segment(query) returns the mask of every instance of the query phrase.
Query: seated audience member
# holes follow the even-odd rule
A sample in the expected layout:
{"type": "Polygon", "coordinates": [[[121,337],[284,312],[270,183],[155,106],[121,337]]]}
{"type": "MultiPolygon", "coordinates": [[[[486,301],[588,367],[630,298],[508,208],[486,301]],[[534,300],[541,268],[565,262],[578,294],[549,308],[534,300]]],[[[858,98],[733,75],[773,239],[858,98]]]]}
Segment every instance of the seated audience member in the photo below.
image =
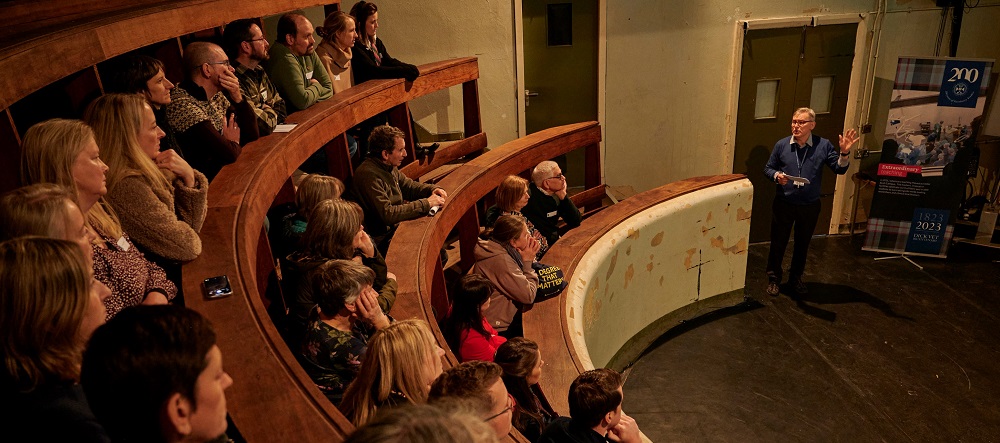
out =
{"type": "Polygon", "coordinates": [[[290,341],[293,345],[298,343],[298,337],[305,325],[309,313],[316,305],[308,283],[307,275],[314,269],[329,260],[340,259],[358,261],[375,271],[373,286],[378,293],[378,303],[383,312],[389,312],[396,298],[397,283],[395,275],[388,272],[384,259],[375,248],[361,223],[361,213],[356,203],[340,200],[325,200],[316,205],[310,215],[310,222],[301,240],[301,250],[289,255],[282,265],[284,295],[294,301],[289,305],[290,327],[290,341]]]}
{"type": "Polygon", "coordinates": [[[370,157],[359,166],[353,177],[353,190],[356,199],[364,210],[365,222],[379,250],[385,255],[398,223],[428,215],[431,207],[443,207],[446,201],[447,193],[444,189],[433,185],[420,183],[405,176],[398,169],[407,154],[405,147],[404,134],[395,127],[384,125],[374,129],[369,138],[370,157]]]}
{"type": "Polygon", "coordinates": [[[227,55],[219,46],[206,42],[194,42],[185,47],[184,55],[185,79],[171,91],[171,101],[167,108],[168,121],[175,134],[188,162],[211,181],[222,167],[235,161],[242,151],[242,146],[257,139],[259,135],[256,115],[250,102],[243,97],[239,82],[227,55]],[[229,110],[231,105],[234,110],[232,114],[229,110]]]}
{"type": "Polygon", "coordinates": [[[315,50],[315,41],[313,24],[301,13],[289,13],[280,17],[277,24],[277,38],[269,50],[270,56],[265,62],[265,69],[281,95],[286,100],[289,113],[306,109],[319,101],[329,99],[333,93],[331,80],[315,50]]]}
{"type": "Polygon", "coordinates": [[[428,324],[423,320],[410,319],[395,322],[375,333],[370,340],[357,377],[348,387],[338,409],[357,427],[363,426],[378,414],[397,406],[408,404],[422,404],[426,402],[431,383],[441,374],[444,350],[437,345],[428,324]]]}
{"type": "Polygon", "coordinates": [[[481,409],[490,411],[481,418],[493,428],[495,435],[499,438],[504,438],[511,430],[515,404],[514,398],[509,395],[501,377],[503,373],[501,367],[494,363],[483,361],[471,361],[462,363],[443,372],[439,378],[432,384],[428,400],[432,405],[444,398],[454,397],[467,399],[490,407],[481,409]]]}
{"type": "Polygon", "coordinates": [[[538,241],[540,246],[536,259],[540,259],[548,249],[548,241],[520,211],[527,205],[530,195],[528,181],[518,176],[511,175],[505,178],[497,189],[495,194],[496,204],[488,209],[486,215],[486,226],[492,226],[501,215],[514,215],[523,218],[529,230],[530,235],[538,241]]]}
{"type": "Polygon", "coordinates": [[[332,77],[333,93],[338,93],[352,86],[352,71],[351,67],[352,53],[352,48],[357,37],[355,19],[343,11],[334,11],[327,16],[322,26],[315,29],[322,39],[316,47],[316,51],[328,74],[332,77]]]}
{"type": "Polygon", "coordinates": [[[173,282],[180,283],[180,263],[195,259],[200,254],[202,245],[198,232],[201,228],[207,212],[208,179],[171,150],[159,152],[159,140],[164,133],[157,128],[150,106],[135,95],[109,94],[96,99],[87,109],[84,120],[93,128],[101,156],[108,166],[106,199],[119,218],[122,227],[151,260],[163,267],[173,282]]]}
{"type": "Polygon", "coordinates": [[[177,297],[177,286],[167,276],[163,268],[147,259],[125,233],[117,216],[110,208],[104,197],[107,193],[106,178],[107,166],[101,159],[92,129],[81,121],[54,119],[35,124],[26,132],[22,147],[22,178],[25,183],[54,183],[65,187],[76,196],[76,201],[95,237],[93,241],[93,259],[95,278],[111,288],[113,295],[106,300],[107,314],[109,319],[126,307],[141,304],[164,304],[177,297]]]}
{"type": "Polygon", "coordinates": [[[621,408],[623,397],[622,386],[624,382],[620,374],[612,369],[600,368],[582,373],[575,379],[570,388],[568,397],[571,418],[559,417],[547,427],[538,441],[544,443],[568,443],[604,441],[608,440],[623,443],[641,443],[641,433],[634,419],[626,415],[621,408]]]}
{"type": "Polygon", "coordinates": [[[535,302],[539,279],[531,264],[540,246],[537,240],[530,236],[524,221],[518,216],[500,216],[492,228],[485,230],[474,251],[476,260],[472,273],[481,275],[494,284],[496,290],[491,296],[488,306],[484,311],[484,316],[494,328],[507,338],[522,336],[521,311],[535,302]]]}
{"type": "Polygon", "coordinates": [[[330,260],[311,271],[307,278],[311,289],[311,294],[317,305],[309,314],[300,353],[303,367],[317,386],[335,405],[340,403],[345,388],[356,376],[370,336],[376,331],[389,325],[390,320],[378,306],[377,293],[371,286],[374,279],[374,271],[352,260],[330,260]]]}
{"type": "MultiPolygon", "coordinates": [[[[379,26],[377,6],[372,2],[359,1],[352,6],[350,14],[355,19],[357,37],[352,51],[353,57],[353,84],[357,85],[372,79],[404,79],[409,82],[413,82],[420,74],[419,69],[414,65],[402,62],[389,56],[381,39],[377,37],[376,33],[379,26]]],[[[388,112],[383,112],[365,121],[358,126],[359,143],[362,147],[361,152],[377,156],[367,144],[368,137],[374,128],[388,123],[388,112]]],[[[438,147],[437,142],[423,148],[431,152],[438,147]]],[[[412,115],[408,116],[412,122],[412,115]]],[[[414,139],[416,143],[416,133],[414,139]]]]}
{"type": "Polygon", "coordinates": [[[475,360],[493,361],[497,348],[506,341],[505,337],[499,336],[483,315],[483,311],[489,308],[490,297],[495,291],[494,285],[484,276],[477,274],[467,274],[460,279],[453,293],[451,309],[442,325],[442,331],[450,347],[461,362],[475,360]]]}
{"type": "MultiPolygon", "coordinates": [[[[322,26],[316,28],[316,32],[323,40],[316,46],[316,51],[328,74],[331,78],[333,94],[339,93],[353,86],[351,62],[352,56],[352,48],[357,37],[354,18],[342,11],[334,11],[327,16],[322,26]]],[[[356,137],[358,130],[352,130],[350,134],[346,134],[349,152],[352,159],[357,158],[358,144],[356,137]]]]}
{"type": "Polygon", "coordinates": [[[259,26],[252,19],[238,19],[225,26],[223,37],[223,48],[229,57],[239,84],[242,95],[250,104],[256,114],[259,136],[265,136],[271,134],[277,124],[283,123],[287,113],[284,101],[260,64],[269,58],[269,45],[259,26]]]}
{"type": "Polygon", "coordinates": [[[89,262],[93,254],[93,235],[87,227],[82,213],[74,201],[73,196],[68,189],[55,184],[44,183],[21,187],[0,196],[0,241],[26,236],[37,236],[70,241],[78,244],[89,262]]]}
{"type": "Polygon", "coordinates": [[[4,405],[0,420],[5,435],[14,440],[92,442],[111,442],[110,438],[92,412],[79,383],[81,357],[86,341],[94,330],[106,320],[102,300],[111,293],[104,285],[94,280],[89,262],[75,242],[37,237],[22,237],[0,243],[0,337],[0,347],[3,360],[0,390],[4,405]]]}
{"type": "Polygon", "coordinates": [[[411,82],[419,76],[420,72],[416,66],[399,61],[389,55],[382,40],[377,37],[376,33],[379,26],[377,6],[373,2],[359,1],[351,8],[350,15],[357,20],[357,39],[354,44],[354,62],[353,66],[354,84],[359,84],[372,79],[390,79],[401,78],[411,82]]]}
{"type": "Polygon", "coordinates": [[[530,441],[536,441],[547,425],[557,418],[558,414],[552,409],[540,387],[539,382],[542,371],[543,362],[537,345],[534,341],[524,338],[519,337],[509,340],[498,348],[494,362],[503,368],[503,381],[508,391],[512,395],[518,406],[518,413],[514,419],[514,426],[530,441]]]}
{"type": "Polygon", "coordinates": [[[499,442],[493,431],[477,416],[465,407],[461,407],[450,410],[428,405],[414,405],[401,406],[382,414],[358,429],[345,439],[343,443],[495,443],[499,442]]]}
{"type": "Polygon", "coordinates": [[[280,231],[282,236],[274,246],[276,257],[284,257],[297,248],[298,243],[308,224],[309,215],[318,203],[324,200],[329,200],[339,199],[344,191],[344,184],[337,178],[320,174],[306,174],[297,187],[295,195],[295,212],[287,215],[282,218],[280,231]]]}
{"type": "Polygon", "coordinates": [[[115,442],[198,442],[221,441],[227,428],[225,391],[234,381],[223,369],[222,353],[216,343],[216,336],[209,322],[195,311],[177,306],[140,306],[126,309],[95,332],[85,351],[81,371],[81,381],[93,411],[115,442]]]}
{"type": "Polygon", "coordinates": [[[181,157],[185,156],[167,119],[166,109],[171,100],[171,91],[176,86],[165,76],[163,63],[159,60],[145,55],[131,55],[115,65],[108,80],[103,83],[106,93],[117,93],[138,94],[144,97],[153,110],[158,127],[165,132],[165,136],[161,139],[161,150],[175,150],[181,157]]]}
{"type": "Polygon", "coordinates": [[[557,163],[552,161],[543,161],[534,168],[531,175],[532,181],[530,185],[530,197],[526,206],[520,211],[548,241],[550,246],[560,238],[558,223],[561,217],[569,228],[574,228],[580,225],[582,217],[578,209],[568,196],[566,179],[557,163]]]}

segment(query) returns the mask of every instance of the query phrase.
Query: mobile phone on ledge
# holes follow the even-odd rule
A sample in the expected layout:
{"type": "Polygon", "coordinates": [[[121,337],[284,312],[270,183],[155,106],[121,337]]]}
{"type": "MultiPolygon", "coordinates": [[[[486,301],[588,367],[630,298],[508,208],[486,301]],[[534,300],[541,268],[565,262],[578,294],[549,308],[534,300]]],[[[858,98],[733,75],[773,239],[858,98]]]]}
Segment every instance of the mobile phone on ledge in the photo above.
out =
{"type": "Polygon", "coordinates": [[[203,281],[204,294],[207,299],[218,299],[227,297],[231,295],[232,291],[229,279],[227,275],[217,276],[208,278],[203,281]]]}

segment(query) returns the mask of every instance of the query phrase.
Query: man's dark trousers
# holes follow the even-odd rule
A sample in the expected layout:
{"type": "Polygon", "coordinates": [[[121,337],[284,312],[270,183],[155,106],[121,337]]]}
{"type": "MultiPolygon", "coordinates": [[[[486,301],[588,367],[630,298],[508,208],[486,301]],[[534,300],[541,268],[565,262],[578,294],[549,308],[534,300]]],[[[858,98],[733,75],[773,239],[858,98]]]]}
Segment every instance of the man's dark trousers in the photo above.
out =
{"type": "Polygon", "coordinates": [[[794,226],[795,235],[791,267],[789,272],[791,281],[799,280],[804,272],[809,244],[817,223],[821,207],[820,201],[803,205],[790,204],[779,197],[774,200],[772,207],[771,241],[766,271],[770,281],[780,283],[782,276],[782,263],[788,241],[794,226]]]}

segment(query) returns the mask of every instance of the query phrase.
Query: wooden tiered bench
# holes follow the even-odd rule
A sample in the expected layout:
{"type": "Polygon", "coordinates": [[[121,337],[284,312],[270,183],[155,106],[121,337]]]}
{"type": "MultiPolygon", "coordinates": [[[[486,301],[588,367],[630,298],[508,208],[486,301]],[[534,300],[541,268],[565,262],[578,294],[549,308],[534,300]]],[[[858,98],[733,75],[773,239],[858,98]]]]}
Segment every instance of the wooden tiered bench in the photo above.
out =
{"type": "MultiPolygon", "coordinates": [[[[402,80],[382,80],[363,83],[288,118],[288,122],[299,125],[289,133],[272,134],[246,146],[237,162],[223,168],[210,185],[207,218],[201,233],[203,251],[201,257],[183,266],[184,288],[188,305],[210,318],[217,326],[220,345],[235,383],[227,392],[230,414],[243,435],[251,441],[280,441],[294,434],[297,441],[336,441],[354,429],[316,387],[299,365],[267,314],[267,302],[263,297],[272,267],[269,246],[262,233],[264,217],[281,190],[286,189],[293,171],[315,151],[322,148],[353,126],[378,113],[404,106],[407,101],[449,87],[463,85],[468,102],[475,103],[475,84],[479,74],[475,57],[420,65],[421,75],[414,83],[407,83],[402,80]],[[206,278],[227,274],[233,287],[233,296],[212,301],[202,298],[201,282],[206,278]]],[[[479,134],[441,149],[435,157],[435,163],[454,156],[454,152],[469,152],[486,147],[485,135],[479,134]]],[[[478,129],[478,109],[465,120],[467,133],[478,129]]],[[[393,270],[405,282],[404,276],[393,270]]]]}

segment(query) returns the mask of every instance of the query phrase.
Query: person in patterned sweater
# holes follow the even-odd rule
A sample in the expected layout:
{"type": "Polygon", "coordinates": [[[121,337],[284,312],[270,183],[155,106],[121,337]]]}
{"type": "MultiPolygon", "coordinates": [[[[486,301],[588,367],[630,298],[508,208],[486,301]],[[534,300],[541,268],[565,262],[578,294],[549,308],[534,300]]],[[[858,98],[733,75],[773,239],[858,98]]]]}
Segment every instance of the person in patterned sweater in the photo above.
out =
{"type": "Polygon", "coordinates": [[[251,105],[257,117],[259,136],[270,135],[277,124],[282,124],[287,115],[285,102],[263,68],[260,64],[269,58],[269,45],[259,26],[251,19],[239,19],[226,25],[223,36],[223,46],[231,60],[243,96],[251,105]]]}
{"type": "Polygon", "coordinates": [[[208,42],[194,42],[185,47],[184,62],[187,78],[171,91],[171,101],[167,107],[167,118],[185,154],[185,158],[193,168],[203,173],[211,180],[223,166],[235,162],[244,145],[259,138],[256,116],[250,103],[244,98],[229,58],[219,46],[208,42]]]}
{"type": "Polygon", "coordinates": [[[388,326],[392,320],[382,311],[378,303],[378,294],[372,287],[374,280],[374,272],[366,266],[352,260],[328,260],[308,275],[309,289],[318,305],[309,315],[306,330],[300,349],[302,365],[316,385],[335,405],[339,404],[347,387],[357,375],[370,338],[375,332],[388,326]]]}

